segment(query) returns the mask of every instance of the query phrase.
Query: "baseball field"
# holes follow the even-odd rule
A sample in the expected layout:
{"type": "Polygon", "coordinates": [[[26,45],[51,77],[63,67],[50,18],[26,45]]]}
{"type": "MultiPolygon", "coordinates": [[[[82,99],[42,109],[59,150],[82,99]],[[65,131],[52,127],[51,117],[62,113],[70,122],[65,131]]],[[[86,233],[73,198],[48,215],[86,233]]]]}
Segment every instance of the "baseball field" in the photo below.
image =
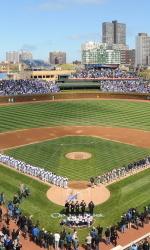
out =
{"type": "MultiPolygon", "coordinates": [[[[150,102],[144,102],[121,100],[72,100],[70,101],[46,102],[6,105],[0,105],[0,150],[7,154],[31,164],[47,169],[56,173],[56,174],[68,177],[70,181],[88,180],[92,176],[100,175],[114,168],[119,168],[125,165],[143,158],[150,154],[150,102]],[[71,152],[87,152],[91,154],[91,158],[84,160],[72,160],[67,158],[66,154],[71,152]]],[[[33,221],[39,220],[41,227],[54,232],[60,229],[59,223],[61,218],[55,218],[54,213],[63,213],[63,207],[55,204],[49,200],[46,195],[47,191],[50,187],[31,178],[18,173],[3,166],[0,166],[0,192],[4,191],[8,200],[11,199],[21,183],[27,184],[31,191],[31,196],[22,203],[21,207],[24,213],[28,215],[33,215],[33,221]]],[[[150,191],[150,168],[118,182],[108,186],[110,193],[110,198],[104,203],[96,206],[95,213],[103,215],[103,217],[96,217],[94,223],[96,225],[109,226],[119,220],[122,213],[126,211],[130,207],[137,207],[141,209],[150,202],[149,189],[150,191]]],[[[80,229],[79,239],[82,241],[87,233],[87,229],[80,229]]]]}

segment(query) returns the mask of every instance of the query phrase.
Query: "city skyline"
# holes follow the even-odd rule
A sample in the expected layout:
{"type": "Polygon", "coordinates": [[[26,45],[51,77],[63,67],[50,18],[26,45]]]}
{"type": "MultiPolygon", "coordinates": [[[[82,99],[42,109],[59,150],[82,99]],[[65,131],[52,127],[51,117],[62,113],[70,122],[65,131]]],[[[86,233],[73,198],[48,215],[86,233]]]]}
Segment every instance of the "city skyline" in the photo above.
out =
{"type": "Polygon", "coordinates": [[[141,3],[134,0],[129,2],[129,0],[122,2],[118,0],[58,0],[53,1],[51,0],[14,0],[12,4],[9,0],[1,3],[1,13],[0,20],[2,24],[1,33],[0,60],[5,60],[5,51],[28,50],[32,52],[34,58],[48,60],[48,55],[50,51],[66,51],[68,62],[78,59],[80,59],[80,50],[81,44],[87,41],[101,41],[102,32],[101,27],[103,22],[110,22],[113,20],[117,20],[118,22],[125,23],[127,28],[127,44],[131,48],[135,48],[135,40],[138,33],[143,32],[150,34],[149,19],[148,21],[150,4],[148,0],[143,0],[141,3]]]}

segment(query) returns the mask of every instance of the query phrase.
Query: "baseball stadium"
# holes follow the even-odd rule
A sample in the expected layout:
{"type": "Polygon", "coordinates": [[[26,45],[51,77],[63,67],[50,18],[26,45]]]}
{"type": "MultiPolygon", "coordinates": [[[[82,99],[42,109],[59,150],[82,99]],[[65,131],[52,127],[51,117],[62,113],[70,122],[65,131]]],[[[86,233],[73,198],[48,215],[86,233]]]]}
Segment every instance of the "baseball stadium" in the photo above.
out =
{"type": "MultiPolygon", "coordinates": [[[[89,233],[98,230],[100,237],[98,243],[101,249],[111,249],[118,246],[118,249],[128,249],[133,242],[144,240],[150,231],[150,115],[150,96],[149,83],[145,82],[143,87],[141,80],[134,76],[120,76],[117,80],[106,77],[101,80],[98,76],[97,80],[90,79],[84,75],[80,73],[70,79],[61,81],[48,89],[48,82],[44,88],[38,80],[15,81],[7,80],[2,81],[0,86],[0,189],[2,210],[9,218],[12,227],[21,228],[23,241],[23,249],[50,249],[43,239],[42,243],[36,240],[28,226],[22,228],[19,223],[21,217],[32,219],[32,229],[38,228],[44,234],[53,234],[64,231],[70,235],[74,232],[78,234],[79,243],[82,250],[86,247],[85,240],[89,233]],[[18,200],[19,191],[26,187],[28,191],[27,195],[22,197],[15,203],[18,213],[13,216],[10,212],[10,201],[18,200]],[[115,227],[117,234],[116,240],[109,238],[108,231],[115,227]],[[91,218],[83,223],[78,222],[80,215],[83,222],[84,217],[91,218]],[[136,85],[136,90],[131,90],[132,85],[136,85]],[[131,214],[133,218],[128,220],[127,215],[131,214]],[[74,205],[79,203],[77,211],[74,205]],[[94,208],[89,207],[92,201],[94,208]],[[85,204],[82,208],[81,202],[85,204]],[[127,88],[122,87],[123,83],[127,88]],[[136,217],[132,215],[136,212],[136,217]],[[36,89],[36,92],[30,90],[36,89]]],[[[68,243],[64,242],[63,248],[68,243]]],[[[93,244],[97,244],[95,239],[93,244]]]]}

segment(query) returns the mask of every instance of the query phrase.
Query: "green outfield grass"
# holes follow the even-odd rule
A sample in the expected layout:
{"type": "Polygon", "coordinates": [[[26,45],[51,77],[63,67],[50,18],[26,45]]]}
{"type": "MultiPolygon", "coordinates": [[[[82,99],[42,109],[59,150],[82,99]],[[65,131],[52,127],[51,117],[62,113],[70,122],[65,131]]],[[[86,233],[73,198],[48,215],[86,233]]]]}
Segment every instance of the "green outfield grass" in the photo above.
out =
{"type": "Polygon", "coordinates": [[[7,151],[5,153],[10,155],[17,159],[22,160],[33,165],[43,167],[59,175],[66,176],[70,179],[77,180],[89,180],[90,177],[99,175],[110,170],[110,169],[117,168],[134,161],[145,157],[150,154],[150,149],[144,149],[129,145],[124,144],[101,139],[96,137],[74,136],[70,136],[57,139],[35,144],[30,145],[7,151]],[[92,153],[92,157],[90,159],[77,161],[66,158],[65,155],[70,152],[76,152],[74,151],[87,152],[92,153]]]}
{"type": "MultiPolygon", "coordinates": [[[[0,192],[5,192],[6,199],[8,200],[12,199],[13,195],[18,189],[20,183],[24,183],[28,185],[31,191],[31,196],[22,202],[21,205],[22,211],[27,215],[33,215],[34,221],[39,220],[40,222],[40,226],[48,230],[55,232],[60,229],[59,223],[61,219],[52,219],[51,216],[52,213],[61,212],[63,208],[50,202],[46,197],[46,191],[48,190],[48,186],[34,180],[28,177],[6,168],[0,165],[0,192]]],[[[150,203],[150,198],[148,190],[150,190],[150,184],[149,180],[150,168],[140,173],[130,177],[108,187],[111,193],[111,196],[109,200],[103,204],[96,207],[95,213],[99,213],[103,214],[104,218],[97,218],[94,225],[98,225],[99,224],[105,227],[111,225],[119,220],[122,213],[126,212],[127,209],[131,207],[138,207],[136,208],[141,209],[146,205],[150,203]]],[[[79,233],[79,238],[82,242],[87,234],[88,229],[82,229],[79,233]]]]}
{"type": "Polygon", "coordinates": [[[88,100],[77,101],[73,100],[73,101],[52,102],[46,103],[47,102],[39,103],[25,104],[21,104],[6,106],[0,106],[0,132],[27,128],[38,127],[59,126],[66,125],[70,126],[71,125],[94,125],[126,127],[131,128],[136,128],[146,130],[150,130],[150,121],[149,117],[150,111],[150,103],[138,102],[127,101],[119,100],[88,100]]]}

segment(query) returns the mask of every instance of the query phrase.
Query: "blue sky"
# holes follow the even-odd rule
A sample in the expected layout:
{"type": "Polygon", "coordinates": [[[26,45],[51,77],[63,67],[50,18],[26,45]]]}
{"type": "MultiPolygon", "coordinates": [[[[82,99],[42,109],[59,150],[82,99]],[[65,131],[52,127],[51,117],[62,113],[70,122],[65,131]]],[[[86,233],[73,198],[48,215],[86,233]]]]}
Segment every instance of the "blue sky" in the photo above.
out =
{"type": "Polygon", "coordinates": [[[34,58],[48,60],[48,51],[59,50],[66,51],[68,62],[76,59],[80,59],[80,48],[82,43],[92,40],[97,41],[101,41],[101,26],[102,22],[116,20],[127,24],[127,43],[131,49],[135,47],[135,36],[140,32],[146,32],[150,34],[150,0],[123,0],[125,1],[117,0],[4,0],[0,0],[0,24],[1,29],[0,44],[0,60],[5,60],[5,51],[25,49],[32,51],[34,58]]]}

